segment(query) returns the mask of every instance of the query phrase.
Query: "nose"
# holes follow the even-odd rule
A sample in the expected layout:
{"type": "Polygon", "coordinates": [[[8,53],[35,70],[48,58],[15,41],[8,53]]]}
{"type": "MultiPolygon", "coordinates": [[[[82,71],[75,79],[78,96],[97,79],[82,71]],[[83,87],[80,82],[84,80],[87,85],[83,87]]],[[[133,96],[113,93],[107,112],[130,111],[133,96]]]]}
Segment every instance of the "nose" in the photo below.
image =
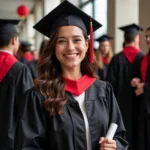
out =
{"type": "Polygon", "coordinates": [[[68,50],[71,51],[75,50],[75,46],[73,42],[74,41],[69,40],[71,41],[68,41],[68,50]]]}

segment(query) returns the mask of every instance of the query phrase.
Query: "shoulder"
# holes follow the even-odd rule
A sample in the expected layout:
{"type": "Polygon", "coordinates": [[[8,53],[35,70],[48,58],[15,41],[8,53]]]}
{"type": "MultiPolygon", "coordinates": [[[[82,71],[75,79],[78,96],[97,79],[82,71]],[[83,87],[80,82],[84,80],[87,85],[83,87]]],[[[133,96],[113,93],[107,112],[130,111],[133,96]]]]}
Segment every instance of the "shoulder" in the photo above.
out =
{"type": "Polygon", "coordinates": [[[35,103],[33,104],[37,103],[42,104],[44,102],[44,98],[35,88],[35,87],[32,88],[26,91],[25,95],[25,99],[26,103],[27,101],[31,103],[35,103]]]}
{"type": "Polygon", "coordinates": [[[100,95],[107,96],[105,95],[111,92],[113,92],[113,89],[110,83],[104,81],[98,80],[97,80],[93,83],[92,88],[95,89],[96,93],[98,93],[98,95],[100,95]]]}
{"type": "Polygon", "coordinates": [[[9,69],[8,76],[15,78],[14,77],[16,78],[21,71],[25,68],[26,68],[26,66],[20,62],[18,61],[14,64],[13,65],[10,70],[9,69]]]}

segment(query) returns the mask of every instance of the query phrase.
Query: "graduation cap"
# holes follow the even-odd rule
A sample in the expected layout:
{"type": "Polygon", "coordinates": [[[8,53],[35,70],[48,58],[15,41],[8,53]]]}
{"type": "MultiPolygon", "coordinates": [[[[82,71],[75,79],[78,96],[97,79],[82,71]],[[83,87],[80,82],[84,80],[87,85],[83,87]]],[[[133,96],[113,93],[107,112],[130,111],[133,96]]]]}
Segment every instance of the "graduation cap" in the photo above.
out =
{"type": "Polygon", "coordinates": [[[130,33],[135,35],[139,34],[139,31],[143,31],[143,28],[134,23],[132,24],[121,27],[118,28],[123,31],[124,31],[125,35],[126,34],[130,33]]]}
{"type": "Polygon", "coordinates": [[[21,47],[24,48],[30,47],[32,44],[27,41],[21,41],[20,44],[21,47]]]}
{"type": "Polygon", "coordinates": [[[101,42],[105,41],[109,41],[113,39],[114,38],[106,34],[105,34],[96,39],[96,41],[101,42]]]}
{"type": "Polygon", "coordinates": [[[19,22],[19,20],[15,20],[5,19],[0,19],[0,35],[5,35],[11,33],[17,33],[17,31],[14,25],[17,25],[19,22]]]}
{"type": "Polygon", "coordinates": [[[51,34],[59,27],[64,26],[69,26],[71,25],[76,26],[82,29],[89,35],[90,35],[90,56],[90,61],[92,64],[93,60],[94,51],[93,48],[93,31],[94,31],[101,27],[102,25],[98,22],[85,13],[69,2],[68,1],[64,1],[54,9],[48,14],[44,17],[36,24],[35,24],[33,28],[34,28],[41,33],[46,36],[50,38],[51,34]]]}

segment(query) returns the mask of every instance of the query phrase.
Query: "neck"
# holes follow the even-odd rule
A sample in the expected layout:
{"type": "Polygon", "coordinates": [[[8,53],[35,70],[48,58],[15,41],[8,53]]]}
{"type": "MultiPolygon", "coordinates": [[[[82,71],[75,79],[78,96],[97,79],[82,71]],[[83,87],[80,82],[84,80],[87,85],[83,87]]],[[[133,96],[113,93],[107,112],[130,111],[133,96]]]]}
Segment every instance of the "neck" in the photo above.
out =
{"type": "Polygon", "coordinates": [[[9,47],[1,47],[0,50],[6,50],[12,53],[14,53],[12,49],[9,47]]]}
{"type": "Polygon", "coordinates": [[[78,80],[82,77],[82,73],[81,73],[80,69],[75,69],[71,70],[64,70],[63,73],[64,71],[63,75],[64,77],[74,80],[78,80]]]}

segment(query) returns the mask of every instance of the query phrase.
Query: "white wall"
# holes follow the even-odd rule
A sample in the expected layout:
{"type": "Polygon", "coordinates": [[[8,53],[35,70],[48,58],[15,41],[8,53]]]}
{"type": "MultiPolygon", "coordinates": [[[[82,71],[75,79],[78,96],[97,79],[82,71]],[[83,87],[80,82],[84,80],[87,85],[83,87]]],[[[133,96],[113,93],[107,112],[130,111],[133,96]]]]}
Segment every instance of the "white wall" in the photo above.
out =
{"type": "Polygon", "coordinates": [[[133,23],[137,23],[138,25],[139,21],[139,0],[116,0],[116,4],[115,19],[115,36],[116,34],[115,43],[115,53],[121,51],[122,49],[123,36],[123,32],[118,29],[118,27],[133,23]]]}

